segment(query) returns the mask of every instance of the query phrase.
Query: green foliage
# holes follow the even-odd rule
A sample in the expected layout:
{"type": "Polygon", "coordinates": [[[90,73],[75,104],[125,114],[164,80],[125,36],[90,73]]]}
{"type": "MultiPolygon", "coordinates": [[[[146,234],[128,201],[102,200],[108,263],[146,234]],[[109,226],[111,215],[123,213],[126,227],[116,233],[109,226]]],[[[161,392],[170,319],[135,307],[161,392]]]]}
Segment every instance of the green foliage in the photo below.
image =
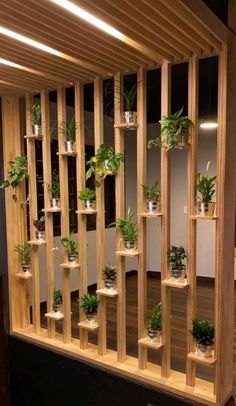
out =
{"type": "Polygon", "coordinates": [[[56,287],[53,292],[53,304],[56,305],[61,305],[62,301],[62,291],[60,289],[56,289],[56,287]]]}
{"type": "Polygon", "coordinates": [[[168,116],[163,116],[161,120],[159,121],[161,125],[161,131],[160,136],[155,139],[150,140],[148,143],[148,148],[157,147],[162,147],[170,150],[177,146],[180,141],[181,141],[183,137],[186,142],[187,140],[189,129],[193,124],[191,120],[188,117],[184,116],[181,117],[184,108],[183,106],[180,110],[168,116]]]}
{"type": "Polygon", "coordinates": [[[103,278],[104,280],[107,279],[115,280],[116,278],[117,273],[116,268],[116,267],[109,264],[108,263],[103,271],[103,278]]]}
{"type": "Polygon", "coordinates": [[[45,229],[45,220],[44,216],[41,216],[39,219],[35,220],[33,220],[33,224],[38,231],[44,231],[45,229]]]}
{"type": "Polygon", "coordinates": [[[170,265],[173,270],[182,270],[186,269],[186,265],[182,262],[186,257],[187,259],[187,253],[183,246],[178,247],[174,246],[170,246],[172,247],[167,251],[168,259],[170,265]]]}
{"type": "Polygon", "coordinates": [[[158,184],[157,180],[154,185],[149,185],[151,186],[145,185],[147,186],[143,185],[144,191],[144,195],[147,200],[152,201],[160,201],[160,192],[157,186],[158,184]]]}
{"type": "Polygon", "coordinates": [[[213,196],[215,192],[215,184],[216,176],[212,177],[205,176],[200,173],[198,173],[197,176],[197,190],[199,199],[204,202],[206,203],[211,202],[213,196]]]}
{"type": "Polygon", "coordinates": [[[137,234],[136,223],[133,222],[133,218],[135,214],[135,212],[131,212],[129,208],[127,218],[119,218],[114,222],[109,225],[110,226],[118,225],[119,229],[120,228],[124,241],[136,241],[137,239],[137,234]]]}
{"type": "Polygon", "coordinates": [[[61,242],[62,246],[66,249],[66,253],[69,255],[78,254],[78,245],[73,239],[73,232],[71,232],[68,237],[65,237],[61,239],[61,242]]]}
{"type": "Polygon", "coordinates": [[[76,129],[78,128],[79,124],[80,123],[76,122],[74,116],[73,118],[62,121],[59,125],[60,130],[62,135],[65,136],[66,140],[68,141],[75,142],[76,136],[76,129]]]}
{"type": "Polygon", "coordinates": [[[54,169],[52,173],[51,182],[52,183],[47,183],[45,182],[44,184],[49,192],[52,194],[52,198],[59,198],[60,196],[60,189],[59,174],[57,169],[54,169]]]}
{"type": "Polygon", "coordinates": [[[193,328],[191,332],[197,343],[200,344],[208,346],[212,345],[214,342],[214,325],[207,321],[196,319],[192,321],[193,328]]]}
{"type": "Polygon", "coordinates": [[[157,330],[161,330],[161,303],[159,303],[159,304],[155,306],[152,312],[152,314],[149,320],[148,327],[150,329],[155,331],[157,330]]]}
{"type": "Polygon", "coordinates": [[[125,87],[119,91],[119,83],[108,83],[105,88],[104,91],[104,115],[110,117],[114,118],[114,104],[119,110],[120,108],[120,99],[121,99],[123,111],[136,111],[137,95],[137,84],[134,84],[130,90],[129,90],[125,87]],[[116,101],[116,99],[114,100],[115,89],[119,96],[116,101]]]}
{"type": "Polygon", "coordinates": [[[89,188],[86,188],[84,189],[80,191],[79,190],[79,194],[78,198],[81,200],[94,200],[96,199],[96,195],[95,191],[89,188]]]}
{"type": "Polygon", "coordinates": [[[102,144],[97,151],[96,155],[90,159],[87,163],[89,167],[86,173],[86,181],[93,175],[97,175],[100,180],[95,180],[95,186],[98,187],[100,186],[100,181],[106,177],[109,172],[117,173],[119,169],[121,161],[124,161],[124,155],[120,153],[115,154],[114,149],[110,146],[102,144]]]}
{"type": "Polygon", "coordinates": [[[3,182],[0,187],[1,188],[5,189],[9,187],[12,187],[14,192],[13,193],[12,197],[14,201],[17,201],[16,190],[16,189],[20,184],[23,181],[28,177],[28,173],[27,158],[26,156],[18,156],[13,160],[9,161],[10,171],[9,169],[8,175],[8,179],[3,182]]]}
{"type": "Polygon", "coordinates": [[[135,83],[129,91],[125,86],[122,92],[123,102],[123,111],[135,111],[136,109],[137,91],[137,86],[135,83]]]}
{"type": "Polygon", "coordinates": [[[85,294],[80,300],[80,307],[87,313],[96,313],[97,311],[98,306],[100,302],[97,298],[97,296],[95,295],[85,294]]]}
{"type": "Polygon", "coordinates": [[[25,244],[19,244],[15,246],[15,250],[18,254],[22,265],[30,265],[31,261],[31,247],[29,243],[27,242],[23,243],[25,244]]]}
{"type": "Polygon", "coordinates": [[[31,109],[31,119],[33,124],[36,125],[41,125],[41,107],[39,103],[34,103],[31,109]]]}

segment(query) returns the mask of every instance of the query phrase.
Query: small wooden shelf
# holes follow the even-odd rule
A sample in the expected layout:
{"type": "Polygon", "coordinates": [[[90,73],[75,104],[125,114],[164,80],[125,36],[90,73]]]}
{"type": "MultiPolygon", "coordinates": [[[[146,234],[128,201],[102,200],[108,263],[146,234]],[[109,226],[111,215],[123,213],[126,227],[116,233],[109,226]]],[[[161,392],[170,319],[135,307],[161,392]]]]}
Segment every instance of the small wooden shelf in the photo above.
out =
{"type": "Polygon", "coordinates": [[[52,312],[49,312],[43,315],[45,316],[45,317],[50,319],[53,320],[63,320],[64,318],[64,314],[60,312],[56,312],[50,311],[52,312]]]}
{"type": "Polygon", "coordinates": [[[214,216],[210,216],[194,215],[190,215],[189,218],[195,220],[199,219],[204,220],[214,220],[218,219],[218,216],[212,215],[214,216]]]}
{"type": "Polygon", "coordinates": [[[59,207],[54,208],[50,207],[48,208],[42,209],[43,212],[48,213],[61,212],[61,208],[59,207]]]}
{"type": "Polygon", "coordinates": [[[29,135],[24,135],[24,138],[27,139],[31,139],[34,140],[32,139],[38,140],[42,140],[43,136],[41,135],[35,136],[37,135],[31,134],[29,135]]]}
{"type": "Polygon", "coordinates": [[[84,215],[88,214],[89,215],[98,213],[97,212],[97,210],[93,209],[85,209],[81,210],[77,210],[76,213],[79,214],[86,214],[84,215]]]}
{"type": "Polygon", "coordinates": [[[66,262],[68,263],[64,263],[60,264],[60,267],[66,269],[75,269],[80,267],[79,263],[72,263],[66,262]]]}
{"type": "Polygon", "coordinates": [[[214,352],[213,350],[213,355],[210,357],[201,357],[197,355],[197,352],[192,352],[187,355],[188,358],[199,363],[201,363],[207,365],[212,365],[216,362],[216,358],[214,356],[214,352]]]}
{"type": "Polygon", "coordinates": [[[28,241],[28,244],[33,245],[38,245],[38,246],[46,244],[46,241],[43,239],[39,239],[41,240],[32,240],[28,241]]]}
{"type": "Polygon", "coordinates": [[[135,124],[128,124],[124,123],[120,123],[115,125],[114,124],[114,128],[118,128],[126,130],[131,130],[136,129],[138,128],[138,124],[137,123],[135,124]]]}
{"type": "Polygon", "coordinates": [[[110,289],[105,288],[97,290],[96,289],[96,293],[99,295],[110,297],[115,297],[119,294],[118,293],[116,289],[110,289]]]}
{"type": "Polygon", "coordinates": [[[85,329],[89,331],[94,331],[98,330],[99,327],[97,322],[89,322],[86,320],[84,320],[77,324],[79,328],[81,328],[85,329]]]}
{"type": "Polygon", "coordinates": [[[26,280],[32,278],[32,274],[29,272],[20,272],[14,275],[16,276],[16,277],[21,279],[25,279],[26,280]]]}
{"type": "Polygon", "coordinates": [[[57,152],[57,155],[64,156],[76,156],[77,154],[77,152],[75,151],[71,152],[63,151],[61,152],[57,152]]]}
{"type": "Polygon", "coordinates": [[[143,338],[138,340],[138,344],[142,345],[146,347],[147,347],[154,349],[158,349],[157,350],[163,347],[163,345],[161,341],[161,338],[159,342],[158,341],[156,342],[151,340],[147,337],[143,338]]]}
{"type": "Polygon", "coordinates": [[[159,217],[163,215],[161,212],[143,212],[136,214],[141,217],[145,217],[150,218],[155,217],[159,217]]]}
{"type": "Polygon", "coordinates": [[[188,286],[189,286],[189,284],[187,280],[186,279],[182,282],[175,282],[171,279],[173,278],[168,278],[170,279],[166,279],[161,282],[162,285],[171,287],[176,288],[182,289],[188,286]]]}
{"type": "Polygon", "coordinates": [[[134,257],[139,255],[139,252],[137,251],[131,251],[131,252],[124,250],[118,250],[117,252],[116,250],[116,255],[123,256],[134,257]]]}

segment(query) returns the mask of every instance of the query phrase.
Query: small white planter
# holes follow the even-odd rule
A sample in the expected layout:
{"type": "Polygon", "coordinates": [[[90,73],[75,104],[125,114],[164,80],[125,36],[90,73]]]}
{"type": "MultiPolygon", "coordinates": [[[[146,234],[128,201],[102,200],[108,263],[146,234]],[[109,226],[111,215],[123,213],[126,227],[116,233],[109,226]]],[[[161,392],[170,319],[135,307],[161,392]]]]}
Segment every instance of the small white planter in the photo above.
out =
{"type": "Polygon", "coordinates": [[[75,152],[75,142],[71,141],[65,141],[65,150],[67,153],[71,153],[75,152]]]}
{"type": "Polygon", "coordinates": [[[88,200],[84,200],[84,206],[86,210],[91,210],[95,208],[95,200],[91,200],[87,199],[88,200]]]}
{"type": "Polygon", "coordinates": [[[171,274],[171,278],[173,282],[179,283],[183,283],[185,279],[185,272],[187,271],[183,270],[175,269],[171,269],[170,272],[171,274]]]}
{"type": "Polygon", "coordinates": [[[125,124],[130,125],[134,124],[135,126],[137,123],[137,112],[131,111],[124,111],[122,117],[122,122],[125,124]]]}
{"type": "Polygon", "coordinates": [[[131,252],[136,250],[136,241],[124,241],[124,249],[127,251],[131,252]]]}
{"type": "Polygon", "coordinates": [[[31,269],[31,268],[30,264],[22,264],[22,271],[26,274],[30,273],[31,269]]]}
{"type": "Polygon", "coordinates": [[[160,342],[161,334],[161,330],[153,330],[149,328],[147,330],[147,335],[149,340],[153,342],[160,342]]]}
{"type": "Polygon", "coordinates": [[[114,287],[114,283],[115,283],[114,279],[108,278],[106,278],[105,281],[105,288],[109,290],[112,290],[114,287]]]}
{"type": "Polygon", "coordinates": [[[77,262],[78,254],[68,254],[68,262],[73,263],[77,262]]]}
{"type": "Polygon", "coordinates": [[[198,356],[203,358],[207,358],[212,356],[212,346],[203,345],[201,344],[197,344],[197,354],[198,356]]]}
{"type": "Polygon", "coordinates": [[[59,208],[59,199],[57,198],[51,198],[50,201],[50,207],[56,209],[54,208],[59,208]]]}
{"type": "Polygon", "coordinates": [[[60,313],[61,311],[61,305],[59,304],[53,304],[53,312],[56,313],[60,313]]]}
{"type": "Polygon", "coordinates": [[[36,240],[43,240],[44,238],[44,231],[42,231],[36,230],[35,233],[36,240]]]}
{"type": "Polygon", "coordinates": [[[86,312],[86,320],[90,323],[92,324],[96,322],[97,313],[94,313],[86,312]]]}
{"type": "Polygon", "coordinates": [[[161,211],[160,210],[160,202],[153,200],[147,200],[147,210],[149,213],[153,213],[161,211]]]}
{"type": "Polygon", "coordinates": [[[32,132],[35,137],[40,137],[41,135],[41,125],[37,125],[36,124],[32,125],[32,132]]]}
{"type": "Polygon", "coordinates": [[[205,202],[201,201],[197,203],[198,213],[199,215],[204,216],[212,216],[214,215],[215,207],[215,202],[205,202]]]}

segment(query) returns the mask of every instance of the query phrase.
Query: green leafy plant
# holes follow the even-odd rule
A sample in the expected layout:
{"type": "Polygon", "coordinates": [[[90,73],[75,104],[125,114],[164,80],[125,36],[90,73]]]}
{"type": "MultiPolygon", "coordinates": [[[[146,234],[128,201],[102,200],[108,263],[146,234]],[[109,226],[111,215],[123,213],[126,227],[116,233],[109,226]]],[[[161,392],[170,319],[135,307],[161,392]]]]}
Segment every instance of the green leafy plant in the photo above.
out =
{"type": "Polygon", "coordinates": [[[95,179],[95,186],[98,187],[100,186],[100,181],[106,177],[110,172],[117,173],[119,169],[121,161],[124,161],[124,155],[120,153],[115,154],[114,149],[110,146],[102,144],[97,151],[96,155],[90,159],[87,163],[89,167],[86,173],[86,181],[93,175],[98,175],[99,180],[95,179]]]}
{"type": "Polygon", "coordinates": [[[41,125],[41,107],[39,103],[34,103],[31,109],[31,120],[34,125],[41,125]]]}
{"type": "Polygon", "coordinates": [[[9,187],[12,187],[14,192],[13,193],[12,197],[14,201],[17,201],[16,190],[16,189],[20,184],[23,181],[28,177],[28,170],[27,157],[25,156],[18,156],[13,160],[9,161],[10,171],[9,169],[8,175],[8,179],[3,182],[0,187],[1,188],[5,189],[9,187]]]}
{"type": "Polygon", "coordinates": [[[207,321],[196,319],[192,321],[193,328],[191,332],[197,343],[202,345],[209,346],[213,345],[214,341],[214,325],[207,321]]]}
{"type": "Polygon", "coordinates": [[[129,208],[127,218],[121,218],[115,219],[117,220],[109,225],[109,226],[113,226],[116,225],[120,228],[124,241],[136,241],[137,239],[137,234],[136,223],[134,223],[133,218],[135,214],[135,212],[131,212],[129,208]]]}
{"type": "Polygon", "coordinates": [[[134,84],[129,91],[126,87],[124,87],[122,92],[123,104],[123,111],[135,111],[136,109],[137,91],[137,84],[134,84]]]}
{"type": "Polygon", "coordinates": [[[29,243],[27,242],[23,243],[25,244],[19,244],[15,246],[15,250],[18,254],[22,265],[30,265],[31,261],[31,247],[29,243]]]}
{"type": "Polygon", "coordinates": [[[151,316],[149,320],[148,327],[151,330],[155,330],[153,331],[160,330],[161,330],[161,323],[162,319],[161,314],[161,303],[159,303],[159,304],[155,306],[152,312],[151,316]]]}
{"type": "Polygon", "coordinates": [[[145,185],[143,185],[144,191],[144,195],[147,200],[152,201],[160,201],[160,192],[158,188],[158,182],[156,181],[154,185],[149,185],[151,186],[145,185]]]}
{"type": "Polygon", "coordinates": [[[39,219],[33,220],[33,224],[38,231],[44,231],[45,229],[45,220],[44,216],[41,216],[39,219]]]}
{"type": "Polygon", "coordinates": [[[157,147],[162,147],[170,150],[177,146],[183,139],[186,143],[188,137],[189,129],[193,124],[189,118],[185,116],[180,116],[183,112],[184,106],[180,110],[168,116],[163,116],[161,120],[159,121],[161,125],[161,131],[160,136],[155,139],[149,140],[148,144],[148,148],[157,147]]]}
{"type": "Polygon", "coordinates": [[[132,86],[130,90],[126,87],[122,88],[119,92],[119,84],[115,82],[111,84],[109,80],[109,82],[104,89],[104,114],[109,117],[114,117],[114,104],[116,108],[120,108],[120,100],[121,98],[123,112],[124,111],[136,111],[137,93],[137,85],[136,83],[132,86]],[[118,98],[114,100],[115,89],[115,87],[118,94],[119,94],[119,98],[118,98]]]}
{"type": "Polygon", "coordinates": [[[173,270],[182,270],[186,269],[186,266],[183,262],[184,259],[187,258],[187,254],[185,249],[181,246],[179,247],[173,246],[167,251],[168,259],[170,265],[173,270]]]}
{"type": "Polygon", "coordinates": [[[96,313],[97,311],[98,306],[100,302],[97,298],[97,296],[95,295],[85,294],[80,300],[80,306],[85,312],[86,313],[96,313]]]}
{"type": "Polygon", "coordinates": [[[60,196],[60,189],[59,174],[57,169],[54,169],[52,173],[51,181],[50,183],[46,183],[46,181],[44,184],[49,192],[52,194],[52,198],[54,198],[58,199],[60,196]]]}
{"type": "Polygon", "coordinates": [[[74,117],[70,118],[72,119],[68,119],[64,121],[63,121],[59,124],[59,128],[61,132],[62,135],[65,136],[66,140],[68,141],[75,142],[76,136],[76,129],[78,128],[79,124],[80,123],[76,122],[74,117]]]}
{"type": "MultiPolygon", "coordinates": [[[[212,201],[212,197],[214,196],[215,192],[215,188],[216,176],[213,177],[205,176],[199,172],[197,175],[197,189],[198,195],[197,197],[203,202],[208,203],[212,201]]],[[[208,173],[209,167],[211,162],[209,161],[206,168],[206,169],[208,173]]]]}
{"type": "Polygon", "coordinates": [[[62,303],[62,291],[60,289],[56,289],[56,287],[53,292],[53,304],[56,305],[61,305],[62,303]]]}
{"type": "Polygon", "coordinates": [[[79,194],[78,198],[81,200],[94,200],[96,199],[96,195],[95,191],[89,188],[86,188],[84,189],[80,191],[79,190],[79,194]]]}
{"type": "Polygon", "coordinates": [[[61,239],[61,243],[64,248],[66,249],[66,253],[69,255],[73,255],[78,254],[78,244],[73,239],[73,232],[71,232],[68,237],[65,237],[61,239]]]}
{"type": "Polygon", "coordinates": [[[109,264],[108,263],[103,271],[103,278],[104,280],[107,279],[115,280],[116,278],[117,273],[116,268],[115,266],[109,264]]]}

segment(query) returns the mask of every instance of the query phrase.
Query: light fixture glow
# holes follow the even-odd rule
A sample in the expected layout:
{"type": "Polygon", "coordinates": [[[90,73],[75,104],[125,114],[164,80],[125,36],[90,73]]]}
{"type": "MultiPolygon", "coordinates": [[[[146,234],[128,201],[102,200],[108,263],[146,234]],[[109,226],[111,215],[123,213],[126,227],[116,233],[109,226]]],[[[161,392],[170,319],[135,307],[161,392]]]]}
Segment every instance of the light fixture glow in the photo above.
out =
{"type": "Polygon", "coordinates": [[[122,40],[125,37],[122,33],[103,21],[96,17],[91,14],[80,7],[72,3],[71,1],[67,0],[50,0],[54,3],[60,6],[74,14],[98,28],[107,33],[118,39],[122,40]]]}
{"type": "Polygon", "coordinates": [[[3,58],[0,58],[0,64],[1,64],[12,67],[20,69],[22,69],[22,65],[17,64],[13,62],[7,60],[3,58]]]}
{"type": "Polygon", "coordinates": [[[218,123],[214,121],[204,121],[206,122],[202,122],[200,125],[201,128],[204,129],[208,130],[213,129],[219,128],[218,127],[218,123]]]}

